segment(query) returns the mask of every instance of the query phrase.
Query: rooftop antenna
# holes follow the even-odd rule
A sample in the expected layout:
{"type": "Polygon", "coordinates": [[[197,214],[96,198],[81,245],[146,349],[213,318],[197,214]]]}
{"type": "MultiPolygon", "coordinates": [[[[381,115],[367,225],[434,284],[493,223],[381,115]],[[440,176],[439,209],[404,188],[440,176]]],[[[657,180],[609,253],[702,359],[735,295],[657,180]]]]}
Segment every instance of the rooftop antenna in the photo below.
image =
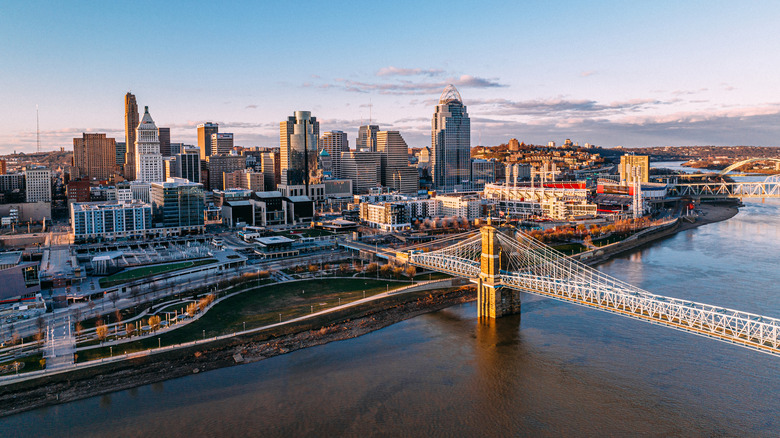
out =
{"type": "Polygon", "coordinates": [[[373,106],[371,98],[370,97],[369,110],[369,127],[372,123],[372,110],[373,106]]]}
{"type": "Polygon", "coordinates": [[[37,149],[37,153],[41,153],[40,146],[40,138],[39,133],[40,135],[39,128],[39,108],[37,104],[36,105],[36,137],[37,149]]]}

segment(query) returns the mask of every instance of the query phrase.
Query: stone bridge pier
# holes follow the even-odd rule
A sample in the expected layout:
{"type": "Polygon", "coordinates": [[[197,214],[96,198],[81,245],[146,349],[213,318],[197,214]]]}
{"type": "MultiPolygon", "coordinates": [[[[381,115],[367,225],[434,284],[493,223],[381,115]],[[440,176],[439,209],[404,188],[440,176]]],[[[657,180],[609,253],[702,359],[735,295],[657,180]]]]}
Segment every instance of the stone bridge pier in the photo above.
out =
{"type": "Polygon", "coordinates": [[[492,226],[492,221],[488,218],[488,224],[481,229],[482,248],[481,259],[481,273],[475,281],[477,285],[477,306],[478,318],[499,318],[503,316],[520,313],[521,309],[520,292],[503,286],[500,279],[501,261],[501,247],[496,235],[496,228],[492,226]]]}

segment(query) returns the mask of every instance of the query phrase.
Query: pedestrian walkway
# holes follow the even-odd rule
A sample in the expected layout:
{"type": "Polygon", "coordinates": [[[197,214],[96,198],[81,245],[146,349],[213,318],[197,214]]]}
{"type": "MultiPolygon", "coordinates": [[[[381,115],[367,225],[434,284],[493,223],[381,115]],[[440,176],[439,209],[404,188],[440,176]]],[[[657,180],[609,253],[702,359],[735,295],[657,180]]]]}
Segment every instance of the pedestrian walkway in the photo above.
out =
{"type": "Polygon", "coordinates": [[[46,342],[44,349],[44,356],[46,360],[46,369],[51,370],[60,368],[71,367],[74,363],[74,356],[76,340],[72,330],[70,316],[59,319],[55,319],[54,324],[49,327],[46,342]]]}

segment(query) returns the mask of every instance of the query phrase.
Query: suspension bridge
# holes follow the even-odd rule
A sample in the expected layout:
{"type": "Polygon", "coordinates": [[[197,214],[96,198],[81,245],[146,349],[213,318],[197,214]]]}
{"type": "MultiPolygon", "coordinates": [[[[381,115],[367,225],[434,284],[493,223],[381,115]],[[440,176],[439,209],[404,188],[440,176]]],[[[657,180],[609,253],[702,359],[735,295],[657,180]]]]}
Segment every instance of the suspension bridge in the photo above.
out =
{"type": "Polygon", "coordinates": [[[409,255],[409,264],[470,279],[477,284],[477,306],[479,318],[495,318],[521,312],[520,292],[538,295],[624,316],[741,346],[780,357],[780,319],[773,318],[695,302],[653,294],[591,268],[540,243],[518,230],[513,230],[509,233],[500,231],[488,221],[488,225],[481,228],[480,234],[444,248],[432,252],[412,251],[409,255]]]}

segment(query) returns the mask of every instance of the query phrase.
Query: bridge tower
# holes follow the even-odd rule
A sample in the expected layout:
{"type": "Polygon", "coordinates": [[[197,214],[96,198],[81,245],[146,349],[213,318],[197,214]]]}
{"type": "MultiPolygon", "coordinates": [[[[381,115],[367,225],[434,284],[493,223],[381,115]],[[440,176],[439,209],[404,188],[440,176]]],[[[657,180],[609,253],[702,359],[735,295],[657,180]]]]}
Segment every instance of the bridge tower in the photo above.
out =
{"type": "Polygon", "coordinates": [[[482,250],[481,257],[481,272],[477,280],[477,305],[479,318],[497,318],[507,315],[520,313],[521,303],[518,291],[503,287],[500,280],[501,260],[501,246],[496,234],[496,228],[492,226],[492,220],[489,218],[486,226],[481,227],[482,250]]]}

